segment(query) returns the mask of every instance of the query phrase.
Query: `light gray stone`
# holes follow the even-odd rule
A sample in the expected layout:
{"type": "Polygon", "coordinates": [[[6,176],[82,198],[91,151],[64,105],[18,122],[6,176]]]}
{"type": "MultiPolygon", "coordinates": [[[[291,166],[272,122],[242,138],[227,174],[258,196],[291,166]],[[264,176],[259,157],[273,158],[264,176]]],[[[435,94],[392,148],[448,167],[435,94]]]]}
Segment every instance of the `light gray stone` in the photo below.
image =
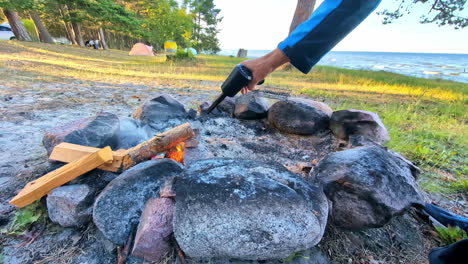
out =
{"type": "Polygon", "coordinates": [[[119,119],[115,114],[103,112],[93,117],[83,119],[74,121],[61,126],[50,129],[45,134],[43,140],[43,144],[49,154],[49,156],[55,146],[63,142],[76,144],[93,147],[101,148],[109,146],[114,149],[118,146],[119,119]]]}
{"type": "Polygon", "coordinates": [[[307,99],[299,98],[289,98],[288,100],[277,102],[271,106],[268,112],[268,122],[274,127],[283,132],[301,135],[320,135],[328,130],[330,117],[333,111],[326,104],[307,99]]]}
{"type": "Polygon", "coordinates": [[[241,95],[236,99],[235,104],[234,117],[241,119],[245,119],[249,120],[256,119],[266,118],[267,116],[269,106],[267,101],[259,93],[253,92],[249,92],[249,93],[241,95]]]}
{"type": "Polygon", "coordinates": [[[148,199],[154,197],[159,197],[159,189],[168,177],[173,177],[182,174],[182,166],[178,163],[169,159],[156,159],[141,163],[127,170],[118,177],[110,182],[99,195],[94,203],[93,220],[100,231],[112,242],[117,245],[124,245],[126,242],[131,231],[137,227],[141,213],[148,199]]]}
{"type": "Polygon", "coordinates": [[[192,164],[186,171],[184,177],[177,179],[175,184],[176,194],[176,212],[174,218],[174,234],[179,245],[188,256],[195,258],[228,258],[261,260],[266,259],[285,258],[294,252],[307,249],[317,244],[323,235],[328,213],[328,202],[322,190],[318,186],[309,184],[277,163],[265,163],[257,161],[230,159],[206,159],[192,164]]]}
{"type": "Polygon", "coordinates": [[[188,118],[188,114],[184,106],[174,98],[170,95],[164,94],[152,99],[144,104],[134,111],[133,118],[138,119],[145,123],[156,123],[167,120],[171,119],[188,118]]]}
{"type": "Polygon", "coordinates": [[[197,146],[193,148],[185,148],[184,151],[184,164],[187,166],[199,160],[205,159],[212,158],[214,157],[213,153],[207,148],[205,144],[202,143],[197,146]]]}
{"type": "MultiPolygon", "coordinates": [[[[235,103],[237,96],[235,97],[227,97],[214,108],[210,114],[211,117],[227,116],[233,116],[235,107],[235,103]]],[[[198,113],[202,116],[206,115],[208,108],[212,105],[213,101],[204,101],[198,108],[198,113]]]]}
{"type": "Polygon", "coordinates": [[[54,222],[64,227],[79,227],[91,220],[92,210],[92,204],[94,196],[93,190],[88,185],[82,184],[78,184],[76,185],[71,185],[58,187],[54,189],[48,194],[46,199],[49,218],[54,222]]]}
{"type": "Polygon", "coordinates": [[[348,229],[357,230],[369,228],[382,227],[395,216],[401,214],[407,209],[414,205],[422,204],[423,198],[416,184],[413,166],[380,146],[359,147],[329,154],[317,165],[311,173],[311,181],[322,183],[326,195],[332,201],[331,220],[337,226],[348,229]]]}

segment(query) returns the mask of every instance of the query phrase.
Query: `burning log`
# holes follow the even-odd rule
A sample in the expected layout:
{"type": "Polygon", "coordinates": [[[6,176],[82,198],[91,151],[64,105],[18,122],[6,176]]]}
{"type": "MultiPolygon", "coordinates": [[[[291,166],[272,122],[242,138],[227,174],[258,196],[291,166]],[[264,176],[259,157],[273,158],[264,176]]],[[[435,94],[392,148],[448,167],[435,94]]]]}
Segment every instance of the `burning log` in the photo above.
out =
{"type": "MultiPolygon", "coordinates": [[[[113,161],[98,167],[100,169],[113,172],[117,172],[125,170],[143,161],[148,160],[159,153],[169,151],[184,141],[194,136],[195,135],[189,123],[185,123],[172,129],[158,135],[134,147],[127,150],[119,150],[112,152],[113,157],[113,161]]],[[[54,148],[49,158],[53,160],[64,162],[72,162],[97,150],[96,148],[89,147],[66,143],[61,143],[54,148]]]]}
{"type": "Polygon", "coordinates": [[[184,164],[184,146],[185,146],[184,142],[181,142],[181,143],[177,145],[173,148],[168,151],[165,155],[165,159],[166,158],[172,159],[182,164],[184,164]]]}
{"type": "Polygon", "coordinates": [[[149,159],[158,153],[162,152],[167,151],[176,146],[180,143],[194,136],[195,135],[189,123],[185,123],[161,134],[157,135],[151,139],[140,144],[128,150],[126,155],[123,160],[123,164],[124,170],[138,163],[149,159]]]}

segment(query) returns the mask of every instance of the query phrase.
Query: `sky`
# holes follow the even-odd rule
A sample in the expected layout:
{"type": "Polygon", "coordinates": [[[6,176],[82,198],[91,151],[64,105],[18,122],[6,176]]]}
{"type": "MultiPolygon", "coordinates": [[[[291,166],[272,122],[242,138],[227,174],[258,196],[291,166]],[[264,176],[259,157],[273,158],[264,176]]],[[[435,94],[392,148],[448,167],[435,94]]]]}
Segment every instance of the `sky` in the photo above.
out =
{"type": "MultiPolygon", "coordinates": [[[[372,14],[334,48],[334,51],[412,52],[435,53],[468,53],[468,28],[456,30],[450,27],[440,27],[434,24],[422,24],[418,23],[420,16],[428,11],[426,6],[417,5],[413,13],[404,17],[389,25],[382,25],[382,17],[376,14],[379,10],[388,9],[395,5],[395,0],[383,0],[377,10],[372,14]]],[[[220,9],[223,19],[219,27],[221,31],[218,35],[222,49],[237,49],[242,48],[250,50],[270,50],[275,48],[287,35],[297,2],[297,0],[214,0],[216,7],[220,9]]],[[[318,0],[316,8],[322,1],[318,0]]],[[[464,12],[466,17],[468,6],[464,12]]]]}

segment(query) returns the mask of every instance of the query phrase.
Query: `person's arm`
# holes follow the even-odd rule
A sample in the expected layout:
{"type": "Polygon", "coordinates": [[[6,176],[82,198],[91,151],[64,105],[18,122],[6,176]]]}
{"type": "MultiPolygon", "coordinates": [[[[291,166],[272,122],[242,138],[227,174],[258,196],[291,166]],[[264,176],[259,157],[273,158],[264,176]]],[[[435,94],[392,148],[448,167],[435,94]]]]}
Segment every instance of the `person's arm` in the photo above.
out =
{"type": "Polygon", "coordinates": [[[244,94],[250,90],[254,89],[257,83],[265,79],[265,77],[275,70],[277,68],[285,63],[289,62],[289,58],[281,51],[278,49],[276,49],[266,55],[256,59],[250,60],[245,61],[241,63],[251,70],[253,75],[252,82],[251,80],[247,87],[242,88],[241,93],[244,94]]]}
{"type": "Polygon", "coordinates": [[[315,64],[340,41],[365,19],[378,5],[381,0],[325,0],[312,14],[310,18],[298,26],[284,41],[279,44],[277,49],[262,57],[255,59],[241,62],[246,66],[253,71],[253,79],[245,89],[243,89],[243,93],[254,89],[257,82],[266,78],[267,75],[272,72],[283,63],[289,62],[303,73],[308,73],[315,64]]]}

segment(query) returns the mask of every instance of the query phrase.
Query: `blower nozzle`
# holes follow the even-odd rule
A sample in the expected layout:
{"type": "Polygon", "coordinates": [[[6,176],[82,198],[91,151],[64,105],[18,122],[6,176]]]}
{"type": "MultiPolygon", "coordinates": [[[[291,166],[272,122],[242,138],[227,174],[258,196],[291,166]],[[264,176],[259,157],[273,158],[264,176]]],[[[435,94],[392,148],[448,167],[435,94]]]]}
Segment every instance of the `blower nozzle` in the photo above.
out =
{"type": "MultiPolygon", "coordinates": [[[[241,64],[237,64],[227,78],[221,86],[222,93],[213,103],[207,110],[207,115],[217,106],[228,96],[233,97],[244,87],[248,85],[248,84],[252,79],[252,71],[248,68],[241,64]]],[[[259,86],[264,82],[263,80],[258,83],[259,86]]]]}

